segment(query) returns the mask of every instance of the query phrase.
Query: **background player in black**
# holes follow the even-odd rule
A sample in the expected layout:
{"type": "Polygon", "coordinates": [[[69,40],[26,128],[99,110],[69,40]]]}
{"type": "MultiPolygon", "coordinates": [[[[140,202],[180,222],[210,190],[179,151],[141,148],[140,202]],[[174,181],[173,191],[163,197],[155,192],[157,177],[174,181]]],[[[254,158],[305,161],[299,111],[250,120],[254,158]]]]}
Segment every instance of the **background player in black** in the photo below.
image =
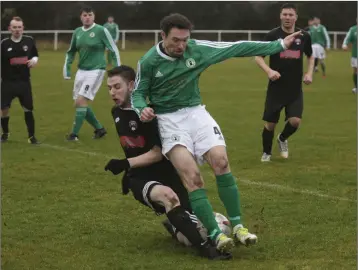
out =
{"type": "Polygon", "coordinates": [[[203,240],[197,228],[197,218],[191,214],[191,210],[187,191],[183,185],[175,169],[169,161],[162,156],[161,151],[161,143],[156,119],[150,122],[145,123],[141,122],[136,112],[131,109],[130,94],[134,87],[135,74],[134,70],[130,67],[123,65],[108,71],[108,78],[107,82],[111,97],[116,104],[112,109],[112,114],[120,141],[126,157],[125,159],[111,159],[105,167],[105,170],[109,170],[116,175],[124,171],[126,172],[122,180],[122,190],[125,195],[131,190],[136,200],[151,208],[158,214],[166,214],[171,224],[187,238],[195,247],[199,249],[201,255],[213,259],[227,259],[231,258],[231,254],[220,254],[212,244],[203,240]]]}
{"type": "MultiPolygon", "coordinates": [[[[282,132],[278,135],[277,140],[281,156],[288,159],[288,144],[287,140],[298,128],[301,122],[303,110],[303,95],[302,88],[303,66],[303,53],[308,57],[308,71],[304,76],[303,81],[306,85],[312,83],[312,79],[314,64],[314,59],[312,56],[311,37],[307,32],[302,31],[302,35],[296,38],[295,42],[286,51],[270,56],[270,62],[269,67],[265,62],[262,56],[257,56],[255,59],[257,64],[267,73],[269,80],[263,117],[265,122],[262,134],[263,152],[261,161],[265,162],[270,160],[275,127],[279,120],[281,110],[285,107],[286,118],[287,122],[282,132]]],[[[297,18],[297,12],[296,7],[292,4],[284,4],[281,9],[280,16],[281,22],[281,26],[270,31],[266,36],[266,40],[276,40],[279,38],[284,38],[294,32],[300,30],[295,25],[297,18]]]]}
{"type": "Polygon", "coordinates": [[[3,39],[1,42],[1,94],[1,122],[2,130],[1,141],[4,142],[8,140],[9,134],[9,110],[13,99],[17,97],[25,112],[25,120],[28,132],[28,142],[32,144],[37,144],[38,142],[34,135],[35,135],[35,123],[33,113],[33,102],[30,78],[30,68],[34,67],[38,61],[38,52],[32,37],[23,35],[24,26],[21,17],[15,17],[10,21],[9,31],[11,31],[11,37],[3,39]]]}

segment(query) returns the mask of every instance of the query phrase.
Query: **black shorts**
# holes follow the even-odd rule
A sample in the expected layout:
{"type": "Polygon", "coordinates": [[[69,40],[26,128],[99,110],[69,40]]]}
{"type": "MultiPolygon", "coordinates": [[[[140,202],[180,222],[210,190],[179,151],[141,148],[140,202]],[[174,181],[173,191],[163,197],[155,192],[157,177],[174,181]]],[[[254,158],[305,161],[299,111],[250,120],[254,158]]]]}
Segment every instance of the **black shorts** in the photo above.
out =
{"type": "Polygon", "coordinates": [[[266,95],[265,107],[262,119],[267,122],[278,123],[280,116],[280,114],[283,108],[285,109],[285,120],[292,117],[296,117],[302,119],[303,109],[303,95],[302,91],[294,97],[290,99],[288,97],[285,101],[284,99],[275,97],[275,95],[271,94],[266,95]]]}
{"type": "Polygon", "coordinates": [[[32,90],[30,81],[2,81],[1,84],[1,109],[10,108],[11,106],[12,100],[15,98],[19,98],[19,99],[21,106],[28,110],[32,111],[33,109],[33,105],[32,90]]]}
{"type": "Polygon", "coordinates": [[[144,205],[149,207],[155,211],[158,215],[166,213],[165,207],[155,202],[150,199],[150,193],[154,186],[159,185],[170,187],[177,195],[183,208],[191,212],[192,212],[190,205],[188,194],[179,177],[175,178],[167,179],[154,179],[149,177],[141,176],[134,176],[130,175],[132,176],[128,176],[128,186],[132,193],[135,199],[142,203],[144,205]]]}

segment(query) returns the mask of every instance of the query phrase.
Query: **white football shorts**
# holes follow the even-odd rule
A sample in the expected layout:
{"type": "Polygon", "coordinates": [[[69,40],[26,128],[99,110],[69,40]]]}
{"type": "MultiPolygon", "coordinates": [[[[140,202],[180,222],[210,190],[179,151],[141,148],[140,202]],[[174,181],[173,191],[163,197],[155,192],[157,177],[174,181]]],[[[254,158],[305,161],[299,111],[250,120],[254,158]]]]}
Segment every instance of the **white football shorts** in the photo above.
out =
{"type": "Polygon", "coordinates": [[[88,99],[93,101],[95,97],[96,94],[101,86],[104,77],[105,71],[106,70],[99,69],[97,70],[78,70],[76,74],[75,79],[73,91],[73,99],[76,100],[78,96],[82,96],[88,99]]]}
{"type": "Polygon", "coordinates": [[[313,57],[316,58],[321,59],[325,59],[326,57],[325,51],[324,47],[319,44],[313,44],[312,47],[313,57]]]}
{"type": "Polygon", "coordinates": [[[212,148],[216,146],[226,146],[225,140],[218,124],[206,110],[204,105],[199,105],[199,106],[184,108],[171,113],[157,114],[159,128],[162,145],[162,152],[165,156],[175,145],[184,145],[200,165],[202,165],[205,161],[203,155],[212,148]]]}

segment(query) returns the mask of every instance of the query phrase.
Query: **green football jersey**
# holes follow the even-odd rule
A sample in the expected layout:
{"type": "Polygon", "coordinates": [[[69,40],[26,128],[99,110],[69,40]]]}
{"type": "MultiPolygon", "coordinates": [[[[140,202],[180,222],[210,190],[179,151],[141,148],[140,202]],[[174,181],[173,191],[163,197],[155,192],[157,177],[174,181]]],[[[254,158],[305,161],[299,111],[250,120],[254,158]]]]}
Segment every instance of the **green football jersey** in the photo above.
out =
{"type": "Polygon", "coordinates": [[[150,49],[138,62],[137,72],[135,84],[135,88],[132,94],[132,107],[139,115],[143,109],[148,106],[146,100],[148,98],[156,113],[160,114],[172,112],[183,108],[195,106],[201,104],[201,99],[199,85],[199,78],[202,72],[211,65],[221,62],[232,57],[259,56],[271,55],[280,52],[284,50],[283,40],[268,42],[253,42],[249,41],[229,42],[218,42],[195,40],[192,39],[188,41],[186,50],[182,58],[173,58],[163,53],[160,47],[160,43],[150,49]]]}
{"type": "Polygon", "coordinates": [[[355,25],[350,28],[344,40],[343,45],[348,45],[350,42],[352,45],[352,56],[353,58],[357,58],[357,25],[355,25]]]}
{"type": "Polygon", "coordinates": [[[76,53],[78,50],[79,54],[78,68],[82,70],[87,70],[106,69],[106,64],[105,55],[104,53],[106,48],[113,52],[114,62],[116,66],[120,66],[120,59],[118,49],[115,44],[110,34],[107,29],[100,25],[94,24],[89,28],[85,29],[82,27],[77,28],[74,32],[71,41],[70,47],[68,51],[67,51],[64,68],[64,77],[70,77],[71,69],[71,65],[74,59],[76,53]]]}
{"type": "Polygon", "coordinates": [[[323,47],[330,48],[330,39],[327,31],[325,27],[326,26],[321,25],[315,26],[314,25],[310,27],[309,32],[311,36],[312,45],[315,44],[319,44],[323,47]]]}
{"type": "Polygon", "coordinates": [[[119,28],[117,24],[115,23],[106,23],[102,26],[104,27],[108,30],[112,37],[115,42],[117,42],[119,39],[119,28]]]}

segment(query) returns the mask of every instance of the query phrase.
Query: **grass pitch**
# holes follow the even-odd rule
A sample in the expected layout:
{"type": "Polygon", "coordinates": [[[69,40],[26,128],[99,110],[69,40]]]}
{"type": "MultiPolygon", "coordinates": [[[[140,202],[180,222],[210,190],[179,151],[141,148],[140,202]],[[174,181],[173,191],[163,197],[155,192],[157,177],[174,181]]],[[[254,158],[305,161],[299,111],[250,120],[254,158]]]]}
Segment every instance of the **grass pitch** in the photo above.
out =
{"type": "MultiPolygon", "coordinates": [[[[124,157],[110,115],[111,103],[104,83],[93,105],[94,112],[110,133],[102,140],[91,140],[93,130],[87,123],[82,127],[79,143],[67,143],[63,137],[70,131],[74,116],[72,101],[73,80],[64,82],[62,75],[64,52],[40,52],[39,64],[32,72],[37,137],[43,144],[37,147],[27,144],[23,113],[17,101],[13,103],[10,121],[10,141],[2,146],[2,269],[77,269],[279,269],[356,269],[356,114],[356,96],[351,93],[352,83],[349,53],[329,52],[327,60],[328,75],[325,80],[317,72],[312,85],[304,87],[305,108],[301,129],[289,139],[290,159],[281,160],[275,143],[271,164],[260,163],[261,149],[262,116],[267,80],[265,74],[257,67],[252,58],[233,59],[209,68],[202,76],[200,84],[203,100],[208,110],[220,125],[226,139],[232,171],[238,179],[245,225],[259,236],[259,243],[251,248],[239,247],[234,250],[234,260],[226,262],[213,262],[197,257],[194,252],[175,243],[161,226],[162,217],[155,216],[150,210],[139,204],[130,196],[122,196],[120,190],[120,179],[102,170],[109,157],[124,157]]],[[[202,169],[209,197],[216,211],[226,214],[216,191],[215,179],[205,165],[202,169]]],[[[136,67],[136,63],[145,51],[123,51],[121,55],[123,63],[136,67]]],[[[277,132],[282,130],[284,124],[281,120],[277,132]]],[[[76,75],[74,65],[72,78],[76,75]]]]}

